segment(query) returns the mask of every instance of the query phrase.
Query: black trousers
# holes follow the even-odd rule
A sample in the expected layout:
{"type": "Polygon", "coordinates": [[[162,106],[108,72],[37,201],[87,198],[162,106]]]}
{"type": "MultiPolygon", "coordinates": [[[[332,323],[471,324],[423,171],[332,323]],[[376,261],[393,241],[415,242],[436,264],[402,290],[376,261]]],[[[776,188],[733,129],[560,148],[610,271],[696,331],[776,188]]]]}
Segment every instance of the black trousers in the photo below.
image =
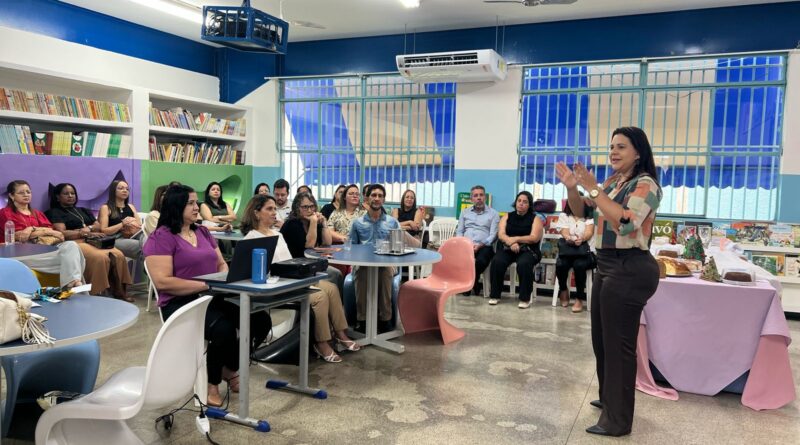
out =
{"type": "Polygon", "coordinates": [[[518,296],[519,300],[527,302],[531,300],[531,295],[533,287],[534,275],[533,269],[540,260],[540,254],[531,250],[527,250],[516,253],[509,249],[502,248],[497,251],[491,263],[490,275],[491,277],[491,298],[499,299],[502,291],[504,278],[507,269],[512,263],[516,263],[517,274],[519,283],[518,290],[518,296]]]}
{"type": "Polygon", "coordinates": [[[589,256],[559,256],[556,263],[556,275],[559,285],[561,291],[570,289],[567,280],[570,269],[574,269],[574,273],[576,288],[576,298],[585,301],[586,299],[586,273],[591,262],[589,256]]]}
{"type": "Polygon", "coordinates": [[[655,293],[659,280],[658,265],[649,252],[638,249],[597,249],[598,268],[595,274],[592,295],[591,322],[592,341],[596,362],[599,385],[599,396],[604,408],[597,424],[612,434],[628,434],[631,430],[634,414],[637,339],[641,313],[648,299],[655,293]]]}
{"type": "MultiPolygon", "coordinates": [[[[473,285],[473,289],[476,289],[481,275],[484,272],[491,262],[495,254],[493,247],[491,245],[487,246],[483,246],[475,252],[475,280],[473,285]]],[[[485,286],[489,283],[484,283],[485,286]]]]}
{"type": "MultiPolygon", "coordinates": [[[[207,349],[207,362],[208,384],[217,385],[221,383],[223,366],[234,372],[239,370],[239,346],[237,333],[239,326],[239,307],[231,302],[227,301],[220,295],[215,295],[208,307],[205,320],[204,339],[208,342],[207,349]]],[[[259,311],[251,314],[251,352],[265,340],[271,328],[271,319],[265,311],[259,311]]],[[[200,297],[199,293],[195,295],[175,297],[161,308],[162,317],[165,322],[179,308],[200,297]]]]}

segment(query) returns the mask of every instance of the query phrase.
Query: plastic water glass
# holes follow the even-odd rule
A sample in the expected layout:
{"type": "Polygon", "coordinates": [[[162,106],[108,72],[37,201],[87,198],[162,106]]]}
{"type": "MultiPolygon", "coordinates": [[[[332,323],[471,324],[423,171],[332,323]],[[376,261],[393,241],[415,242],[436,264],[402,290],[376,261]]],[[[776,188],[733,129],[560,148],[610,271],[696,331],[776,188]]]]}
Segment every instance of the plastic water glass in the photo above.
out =
{"type": "Polygon", "coordinates": [[[350,238],[348,236],[344,241],[343,246],[343,250],[346,251],[350,251],[352,246],[352,242],[350,238]]]}
{"type": "Polygon", "coordinates": [[[377,247],[378,253],[388,253],[389,251],[389,241],[387,240],[381,240],[377,241],[377,247]]]}

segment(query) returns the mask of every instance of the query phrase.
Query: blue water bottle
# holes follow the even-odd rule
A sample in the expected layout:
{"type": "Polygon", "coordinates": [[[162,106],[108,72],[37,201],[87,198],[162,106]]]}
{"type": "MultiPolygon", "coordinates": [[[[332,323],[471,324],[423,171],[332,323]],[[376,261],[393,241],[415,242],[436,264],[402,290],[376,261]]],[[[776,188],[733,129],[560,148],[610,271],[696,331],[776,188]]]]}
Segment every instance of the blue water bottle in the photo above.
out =
{"type": "Polygon", "coordinates": [[[267,277],[267,254],[266,249],[260,248],[252,250],[252,262],[251,279],[254,284],[262,284],[266,283],[267,277]]]}

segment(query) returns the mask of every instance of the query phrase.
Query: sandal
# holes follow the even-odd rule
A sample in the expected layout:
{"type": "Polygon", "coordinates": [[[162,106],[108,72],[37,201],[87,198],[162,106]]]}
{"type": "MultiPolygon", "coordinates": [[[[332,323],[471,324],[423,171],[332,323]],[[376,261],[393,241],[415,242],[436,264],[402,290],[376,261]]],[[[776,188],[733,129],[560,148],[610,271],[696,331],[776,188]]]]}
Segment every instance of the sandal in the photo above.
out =
{"type": "Polygon", "coordinates": [[[314,344],[313,349],[319,358],[329,363],[338,363],[342,361],[341,357],[332,350],[329,355],[323,355],[319,350],[314,344]]]}
{"type": "Polygon", "coordinates": [[[360,350],[361,346],[356,342],[352,340],[343,340],[336,338],[336,342],[340,350],[346,350],[355,352],[360,350]]]}
{"type": "Polygon", "coordinates": [[[229,378],[223,378],[223,380],[227,383],[230,390],[235,393],[239,393],[240,388],[239,387],[239,375],[238,373],[233,376],[229,378]]]}

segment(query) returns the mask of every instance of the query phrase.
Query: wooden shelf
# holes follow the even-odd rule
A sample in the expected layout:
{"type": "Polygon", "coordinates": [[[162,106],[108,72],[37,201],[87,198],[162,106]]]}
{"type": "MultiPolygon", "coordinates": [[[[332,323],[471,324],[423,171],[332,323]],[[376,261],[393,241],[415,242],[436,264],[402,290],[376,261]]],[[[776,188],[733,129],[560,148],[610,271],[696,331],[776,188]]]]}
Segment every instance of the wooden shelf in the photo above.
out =
{"type": "Polygon", "coordinates": [[[800,277],[795,277],[778,276],[776,277],[781,283],[794,284],[800,284],[800,277]]]}
{"type": "Polygon", "coordinates": [[[749,245],[745,245],[739,244],[739,247],[746,251],[765,252],[776,253],[793,254],[800,255],[800,248],[786,247],[765,246],[749,245]]]}
{"type": "Polygon", "coordinates": [[[203,132],[192,130],[155,126],[149,126],[149,132],[156,135],[179,136],[193,138],[198,138],[218,141],[235,142],[244,142],[248,139],[246,137],[214,133],[203,132]]]}

